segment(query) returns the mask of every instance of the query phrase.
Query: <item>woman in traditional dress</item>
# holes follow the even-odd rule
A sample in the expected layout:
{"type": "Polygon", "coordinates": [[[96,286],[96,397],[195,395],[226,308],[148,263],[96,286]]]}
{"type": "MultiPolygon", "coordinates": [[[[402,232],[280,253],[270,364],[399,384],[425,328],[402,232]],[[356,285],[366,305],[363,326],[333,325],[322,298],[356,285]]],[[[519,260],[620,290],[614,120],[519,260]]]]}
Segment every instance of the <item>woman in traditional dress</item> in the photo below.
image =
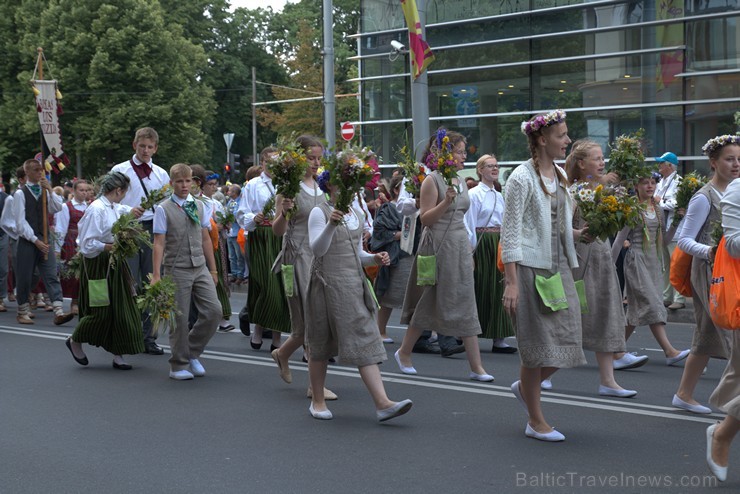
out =
{"type": "Polygon", "coordinates": [[[693,394],[700,377],[711,357],[727,359],[730,355],[731,335],[726,331],[715,326],[710,317],[708,299],[712,270],[712,261],[716,247],[712,246],[711,233],[717,223],[721,222],[720,203],[729,184],[738,177],[740,170],[737,159],[740,149],[740,145],[733,143],[733,139],[722,140],[722,135],[707,142],[703,150],[709,158],[710,167],[714,174],[710,182],[700,189],[690,200],[677,246],[683,251],[693,256],[691,267],[691,285],[696,326],[690,354],[687,358],[679,387],[672,401],[673,406],[695,413],[704,414],[711,413],[711,408],[702,405],[694,399],[693,394]]]}
{"type": "Polygon", "coordinates": [[[144,352],[144,342],[141,331],[141,317],[133,295],[133,280],[127,262],[110,256],[115,240],[111,230],[113,225],[122,214],[129,212],[131,208],[120,204],[130,186],[130,178],[119,172],[110,172],[101,180],[100,196],[88,207],[79,224],[78,244],[82,258],[81,262],[79,308],[80,318],[73,334],[65,342],[75,361],[81,365],[88,365],[88,360],[82,348],[82,342],[103,348],[114,355],[112,367],[119,370],[129,370],[133,367],[124,361],[122,355],[144,352]],[[94,307],[90,305],[89,288],[90,280],[107,280],[109,301],[107,305],[94,307]]]}
{"type": "MultiPolygon", "coordinates": [[[[401,324],[409,324],[401,346],[395,354],[396,363],[404,374],[417,374],[411,360],[412,349],[424,330],[431,330],[443,335],[462,338],[470,368],[469,379],[491,383],[495,378],[486,372],[482,365],[478,339],[481,329],[476,310],[472,254],[464,216],[470,204],[467,187],[457,176],[452,179],[452,187],[448,185],[439,170],[434,170],[422,183],[420,195],[420,218],[424,229],[417,256],[408,280],[401,319],[401,324]],[[418,258],[422,256],[434,255],[436,279],[433,285],[419,286],[418,281],[418,258]]],[[[440,129],[427,146],[427,162],[449,159],[447,147],[457,170],[463,169],[466,153],[466,141],[460,133],[440,129]]]]}
{"type": "Polygon", "coordinates": [[[501,303],[503,291],[503,276],[497,269],[495,261],[497,254],[502,219],[504,208],[504,199],[501,193],[501,186],[498,181],[499,169],[497,158],[493,155],[484,154],[477,161],[476,172],[481,182],[469,191],[470,207],[465,214],[465,220],[469,231],[471,245],[474,251],[474,274],[477,311],[482,330],[482,337],[493,340],[492,353],[516,353],[517,349],[507,344],[504,339],[514,335],[513,326],[501,303]]]}
{"type": "MultiPolygon", "coordinates": [[[[740,330],[734,330],[732,334],[731,352],[729,361],[718,386],[710,397],[710,403],[728,414],[722,422],[709,426],[706,433],[707,442],[706,459],[711,472],[721,481],[726,481],[730,447],[740,428],[740,330]]],[[[740,179],[735,179],[727,188],[721,203],[723,229],[727,253],[740,262],[740,179]]],[[[723,153],[724,159],[733,161],[736,169],[740,164],[740,137],[727,135],[716,139],[715,144],[735,142],[729,153],[723,153]]]]}
{"type": "MultiPolygon", "coordinates": [[[[586,234],[581,236],[582,241],[576,243],[578,266],[573,272],[574,279],[584,281],[587,310],[582,312],[581,318],[583,350],[595,351],[599,369],[600,386],[598,391],[599,395],[626,398],[635,396],[637,391],[624,389],[614,379],[613,352],[625,352],[625,320],[621,293],[615,265],[612,261],[610,243],[586,234]]],[[[571,184],[579,182],[592,189],[605,184],[618,182],[618,177],[611,173],[605,175],[605,164],[603,152],[600,145],[596,142],[585,139],[574,142],[566,162],[567,178],[571,184]]],[[[574,231],[581,231],[587,226],[580,214],[580,210],[576,208],[573,220],[574,231]]]]}
{"type": "MultiPolygon", "coordinates": [[[[628,248],[624,260],[625,293],[628,305],[626,315],[625,340],[629,339],[637,326],[648,325],[656,340],[664,352],[667,365],[672,365],[686,358],[689,353],[688,349],[680,351],[673,347],[669,340],[665,330],[667,311],[662,301],[663,279],[661,259],[665,234],[661,214],[656,213],[659,209],[654,198],[656,183],[656,177],[645,171],[648,175],[638,180],[636,187],[638,199],[646,208],[639,226],[632,228],[627,227],[619,232],[612,247],[612,258],[615,263],[623,246],[628,248]]],[[[614,358],[621,358],[620,353],[615,353],[614,358]]]]}
{"type": "Polygon", "coordinates": [[[375,280],[375,290],[380,307],[378,314],[378,326],[381,337],[384,343],[393,343],[393,339],[388,336],[386,330],[393,309],[402,309],[406,287],[414,258],[400,248],[400,243],[403,217],[397,209],[397,200],[404,176],[398,175],[389,180],[385,179],[380,182],[381,196],[387,198],[377,210],[373,226],[373,232],[370,242],[371,251],[387,251],[390,259],[390,265],[381,267],[375,280]]]}
{"type": "MultiPolygon", "coordinates": [[[[301,183],[299,195],[292,199],[284,198],[279,193],[276,197],[276,213],[272,225],[273,234],[282,238],[283,246],[279,256],[280,264],[293,266],[292,289],[286,289],[286,294],[291,323],[291,333],[285,342],[277,349],[272,350],[271,355],[277,364],[280,376],[286,383],[292,383],[292,376],[289,366],[289,360],[295,351],[305,344],[305,337],[307,322],[306,313],[307,295],[311,263],[313,258],[308,239],[308,217],[313,208],[326,202],[325,194],[318,186],[315,178],[320,164],[324,149],[318,138],[308,135],[302,135],[295,140],[303,150],[308,162],[308,167],[301,183]],[[286,219],[286,211],[293,210],[291,218],[286,219]]],[[[328,400],[336,400],[337,396],[326,388],[323,396],[328,400]]],[[[311,399],[312,391],[310,384],[306,395],[311,399]]]]}
{"type": "Polygon", "coordinates": [[[550,113],[538,115],[520,126],[528,141],[531,158],[513,170],[507,180],[502,232],[502,259],[505,269],[504,307],[513,319],[521,362],[520,379],[512,384],[511,389],[528,414],[525,436],[544,441],[563,441],[565,436],[551,427],[543,415],[540,398],[542,381],[550,378],[558,369],[578,366],[586,363],[582,348],[580,305],[571,270],[578,266],[574,242],[581,233],[572,229],[572,201],[566,189],[565,172],[553,161],[565,157],[570,140],[563,110],[557,110],[550,113]]]}
{"type": "Polygon", "coordinates": [[[306,304],[309,324],[306,330],[309,352],[309,377],[314,391],[309,411],[313,418],[327,420],[334,417],[327,407],[323,393],[328,359],[337,354],[343,363],[357,366],[363,381],[375,404],[377,419],[382,422],[406,413],[412,406],[411,400],[391,401],[386,394],[378,364],[386,359],[386,353],[376,325],[376,303],[362,265],[389,265],[389,258],[386,252],[371,254],[362,250],[362,240],[364,216],[362,210],[350,206],[350,211],[346,213],[333,208],[337,195],[336,186],[329,184],[329,173],[338,173],[330,168],[319,176],[319,186],[330,195],[330,202],[323,202],[311,211],[308,222],[309,245],[314,256],[306,304]]]}
{"type": "MultiPolygon", "coordinates": [[[[64,205],[61,211],[55,214],[56,250],[64,264],[77,254],[77,246],[78,224],[89,204],[88,199],[92,188],[83,178],[74,181],[73,190],[73,196],[64,205]]],[[[79,293],[79,280],[73,277],[65,276],[60,280],[63,296],[71,298],[71,312],[76,315],[79,313],[78,297],[79,293]]]]}

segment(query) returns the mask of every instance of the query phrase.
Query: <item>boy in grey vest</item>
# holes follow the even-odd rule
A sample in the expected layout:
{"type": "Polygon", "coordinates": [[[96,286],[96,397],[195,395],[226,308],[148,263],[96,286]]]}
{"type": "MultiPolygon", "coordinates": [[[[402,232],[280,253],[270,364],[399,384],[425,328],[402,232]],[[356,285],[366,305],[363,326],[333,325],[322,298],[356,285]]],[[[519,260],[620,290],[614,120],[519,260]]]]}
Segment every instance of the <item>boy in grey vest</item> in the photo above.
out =
{"type": "Polygon", "coordinates": [[[171,352],[169,377],[176,380],[186,380],[205,375],[205,369],[198,360],[206,345],[217,329],[221,316],[221,307],[216,291],[217,271],[209,234],[210,218],[204,212],[203,203],[194,199],[190,192],[192,181],[192,171],[187,164],[175,164],[170,170],[170,183],[173,189],[173,195],[156,206],[153,223],[154,242],[152,284],[159,281],[162,265],[165,275],[171,276],[176,285],[176,302],[179,313],[169,337],[171,352]],[[187,329],[191,300],[200,315],[192,329],[187,329]]]}

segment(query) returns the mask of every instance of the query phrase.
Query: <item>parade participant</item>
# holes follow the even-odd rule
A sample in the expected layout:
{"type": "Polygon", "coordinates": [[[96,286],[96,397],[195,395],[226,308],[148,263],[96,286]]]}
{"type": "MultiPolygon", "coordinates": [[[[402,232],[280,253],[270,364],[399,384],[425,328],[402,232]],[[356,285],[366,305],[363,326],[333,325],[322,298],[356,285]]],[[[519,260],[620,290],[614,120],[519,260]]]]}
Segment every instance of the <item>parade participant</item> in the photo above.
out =
{"type": "Polygon", "coordinates": [[[465,220],[467,225],[474,254],[474,271],[476,303],[478,316],[483,332],[481,336],[493,340],[492,353],[516,353],[517,349],[507,344],[504,339],[515,335],[511,321],[500,302],[503,294],[503,277],[496,267],[495,262],[497,253],[504,206],[504,199],[500,191],[501,187],[498,182],[499,168],[497,159],[494,155],[484,154],[476,162],[476,173],[481,181],[469,191],[470,207],[465,214],[465,220]]]}
{"type": "MultiPolygon", "coordinates": [[[[740,428],[740,330],[734,330],[732,334],[731,352],[730,357],[719,384],[710,397],[710,403],[728,414],[722,422],[708,426],[706,434],[707,441],[706,460],[711,472],[721,481],[726,481],[730,447],[740,428]]],[[[740,179],[736,178],[727,188],[724,196],[720,203],[722,212],[722,224],[727,252],[730,256],[740,259],[740,179]]],[[[735,136],[731,136],[735,138],[735,145],[729,147],[735,150],[731,153],[722,153],[724,161],[733,161],[736,168],[740,165],[740,140],[735,136]]]]}
{"type": "MultiPolygon", "coordinates": [[[[681,178],[677,173],[676,168],[679,162],[678,158],[673,152],[667,152],[654,160],[659,164],[658,170],[661,176],[656,186],[655,200],[659,205],[663,215],[663,223],[666,229],[671,225],[676,207],[676,194],[681,178]]],[[[673,238],[666,246],[663,252],[664,276],[663,304],[670,310],[677,310],[685,307],[685,297],[677,292],[670,282],[670,259],[678,239],[673,238]]]]}
{"type": "MultiPolygon", "coordinates": [[[[5,206],[0,217],[0,227],[8,236],[10,268],[13,274],[13,287],[15,287],[15,273],[17,270],[16,262],[17,256],[17,248],[18,234],[15,222],[13,210],[13,195],[9,195],[6,199],[5,206]]],[[[21,166],[16,169],[15,174],[18,181],[18,188],[22,187],[26,182],[26,175],[24,167],[21,166]]],[[[14,288],[9,288],[8,297],[8,301],[17,301],[14,292],[14,288]]],[[[28,312],[30,318],[35,317],[32,312],[28,312]]],[[[38,282],[32,281],[32,287],[38,282]]],[[[37,277],[34,273],[35,279],[37,277]]]]}
{"type": "Polygon", "coordinates": [[[389,266],[381,266],[375,281],[375,290],[380,307],[377,318],[380,335],[384,343],[393,343],[393,339],[388,336],[386,330],[393,309],[402,309],[406,287],[413,263],[414,257],[401,249],[400,245],[403,217],[397,210],[397,200],[404,176],[397,175],[390,180],[382,179],[380,183],[380,190],[381,204],[376,213],[373,232],[369,245],[372,251],[384,251],[388,252],[390,260],[389,266]]]}
{"type": "MultiPolygon", "coordinates": [[[[656,340],[664,352],[667,365],[672,365],[688,357],[689,349],[681,351],[674,348],[668,339],[665,329],[667,318],[667,311],[662,302],[663,282],[661,259],[665,235],[662,222],[662,215],[654,199],[656,178],[649,174],[639,179],[636,189],[638,199],[646,208],[640,224],[634,228],[625,227],[617,236],[612,247],[612,259],[616,261],[623,246],[628,248],[624,260],[625,293],[628,305],[626,315],[625,340],[628,340],[637,326],[648,325],[656,340]]],[[[615,368],[623,368],[618,365],[627,354],[614,353],[615,368]]]]}
{"type": "MultiPolygon", "coordinates": [[[[71,337],[67,338],[66,344],[76,362],[84,366],[89,363],[82,347],[83,343],[103,348],[114,355],[112,365],[114,369],[129,370],[133,367],[124,361],[122,355],[144,352],[144,343],[141,331],[140,312],[137,308],[133,293],[132,277],[127,263],[110,256],[115,240],[111,228],[122,214],[129,212],[132,208],[120,204],[130,185],[130,178],[119,172],[111,172],[102,178],[100,196],[87,209],[75,229],[79,228],[77,239],[82,260],[79,284],[80,296],[80,319],[71,337]],[[91,304],[89,293],[90,281],[106,279],[109,304],[102,306],[91,304]]],[[[75,196],[80,197],[79,183],[75,183],[75,196]]]]}
{"type": "MultiPolygon", "coordinates": [[[[129,177],[131,183],[126,195],[121,203],[132,208],[132,212],[139,220],[146,231],[152,232],[154,213],[154,208],[145,210],[139,206],[151,191],[162,189],[168,182],[169,178],[166,171],[152,162],[152,157],[157,153],[159,138],[158,134],[153,128],[145,127],[137,130],[132,144],[135,154],[127,161],[115,165],[111,170],[120,172],[129,177]]],[[[140,245],[139,254],[127,260],[138,291],[141,290],[148,277],[152,272],[152,249],[146,245],[140,245]]],[[[142,312],[142,329],[145,345],[145,353],[153,355],[162,355],[164,350],[156,344],[156,339],[152,332],[152,323],[147,312],[142,312]]]]}
{"type": "Polygon", "coordinates": [[[502,232],[502,259],[505,269],[504,307],[510,315],[515,326],[521,363],[520,380],[513,383],[511,389],[529,415],[524,435],[543,441],[563,441],[565,436],[550,426],[543,414],[541,406],[541,382],[551,377],[558,369],[578,366],[586,363],[582,348],[580,305],[571,270],[578,266],[574,240],[578,240],[580,232],[572,230],[572,201],[566,189],[567,182],[563,171],[553,160],[565,158],[567,146],[571,143],[563,111],[557,110],[550,113],[535,116],[521,125],[529,145],[531,159],[514,169],[507,179],[502,232]]]}
{"type": "Polygon", "coordinates": [[[318,182],[323,191],[330,194],[330,202],[323,202],[311,211],[308,221],[308,237],[310,248],[314,256],[306,303],[309,325],[305,328],[309,350],[309,376],[313,393],[309,412],[315,419],[328,420],[333,418],[332,412],[327,408],[323,391],[329,358],[336,354],[345,363],[357,366],[361,376],[375,404],[377,419],[381,422],[403,415],[413,406],[411,400],[391,401],[386,394],[378,364],[387,358],[375,321],[376,305],[363,270],[363,265],[386,265],[390,262],[386,252],[370,254],[362,250],[363,212],[353,206],[347,213],[333,209],[337,196],[336,186],[329,184],[329,174],[336,171],[322,172],[318,182]]]}
{"type": "MultiPolygon", "coordinates": [[[[324,148],[318,138],[308,135],[301,135],[295,141],[303,150],[309,164],[301,184],[299,194],[293,199],[284,198],[279,193],[276,198],[276,211],[272,226],[273,233],[282,239],[282,249],[278,257],[283,265],[293,265],[294,280],[293,293],[287,297],[287,301],[291,323],[291,332],[285,343],[277,349],[272,350],[271,354],[277,365],[281,378],[288,383],[292,382],[289,360],[292,354],[306,342],[305,334],[308,323],[307,314],[307,296],[311,264],[313,257],[308,238],[308,217],[313,208],[326,202],[325,194],[318,186],[315,177],[320,166],[324,148]],[[290,220],[286,218],[285,211],[294,210],[290,220]]],[[[325,388],[323,397],[327,400],[337,400],[336,394],[325,388]]],[[[313,394],[310,384],[306,394],[310,399],[313,394]]]]}
{"type": "Polygon", "coordinates": [[[250,337],[250,345],[255,350],[259,350],[263,343],[262,339],[264,327],[273,330],[271,351],[279,348],[281,341],[281,332],[290,333],[291,324],[288,306],[280,277],[272,271],[272,266],[282,247],[280,238],[273,233],[271,224],[274,207],[265,207],[275,203],[275,189],[266,166],[268,159],[278,151],[270,146],[260,153],[260,162],[262,170],[260,175],[249,181],[243,190],[236,219],[248,234],[248,258],[250,274],[247,303],[250,320],[256,327],[250,337]]]}
{"type": "Polygon", "coordinates": [[[173,192],[172,196],[158,204],[155,209],[153,230],[154,236],[152,285],[160,281],[160,273],[171,276],[176,286],[176,305],[179,313],[169,335],[171,352],[169,377],[175,380],[187,380],[205,375],[205,370],[199,359],[205,347],[215,332],[221,315],[221,306],[216,293],[217,271],[209,232],[210,218],[206,213],[202,202],[196,201],[190,193],[193,179],[190,167],[184,164],[175,164],[170,170],[170,182],[173,192]],[[192,328],[187,327],[191,303],[195,306],[198,316],[192,328]]]}
{"type": "MultiPolygon", "coordinates": [[[[636,396],[636,391],[623,389],[614,379],[613,352],[625,352],[625,320],[621,293],[615,265],[612,261],[610,244],[606,241],[592,237],[586,232],[575,247],[579,266],[573,272],[574,278],[584,282],[586,301],[589,310],[581,313],[581,320],[583,349],[595,352],[599,370],[600,385],[598,391],[599,395],[625,398],[636,396]]],[[[566,172],[570,184],[578,182],[586,184],[591,190],[609,183],[617,183],[618,177],[612,173],[605,175],[605,164],[603,152],[600,145],[596,142],[584,139],[575,142],[566,160],[566,172]]],[[[580,209],[576,208],[573,220],[573,231],[582,231],[587,226],[581,215],[580,209]]]]}
{"type": "Polygon", "coordinates": [[[690,354],[687,358],[679,387],[672,401],[673,406],[695,413],[711,414],[711,408],[702,405],[694,399],[693,394],[700,377],[711,357],[727,359],[730,355],[732,337],[728,332],[718,327],[712,322],[709,312],[709,290],[712,277],[712,262],[716,247],[712,246],[711,234],[715,224],[721,221],[720,203],[729,184],[740,175],[740,137],[727,135],[714,137],[702,149],[708,157],[713,176],[707,184],[694,194],[689,203],[678,242],[679,249],[693,256],[691,268],[691,282],[692,296],[696,326],[690,354]]]}
{"type": "MultiPolygon", "coordinates": [[[[242,284],[245,280],[245,259],[237,240],[240,227],[235,220],[230,226],[227,236],[227,242],[230,272],[229,281],[236,283],[237,285],[242,284]]],[[[238,184],[233,184],[228,187],[228,195],[229,199],[225,207],[236,219],[239,201],[238,200],[241,193],[241,188],[238,184]]]]}
{"type": "Polygon", "coordinates": [[[55,213],[61,210],[62,206],[61,198],[52,193],[50,182],[44,177],[43,165],[34,159],[24,161],[27,183],[15,192],[13,202],[13,214],[19,238],[17,248],[16,276],[18,309],[17,321],[22,324],[34,324],[30,316],[29,301],[34,273],[37,268],[51,299],[54,313],[54,324],[63,324],[74,318],[72,313],[65,314],[63,310],[63,298],[56,268],[56,257],[49,242],[43,242],[44,223],[48,220],[48,213],[55,213]],[[47,208],[43,209],[43,194],[46,198],[47,208]]]}
{"type": "MultiPolygon", "coordinates": [[[[91,187],[85,180],[79,179],[74,182],[73,191],[73,198],[65,203],[61,211],[55,215],[55,231],[56,235],[55,250],[63,262],[69,261],[77,252],[78,223],[87,209],[91,187]]],[[[71,298],[71,312],[77,316],[79,310],[78,306],[79,280],[72,278],[63,278],[61,282],[63,296],[71,298]]]]}
{"type": "MultiPolygon", "coordinates": [[[[9,236],[4,230],[0,229],[0,312],[7,312],[7,309],[4,304],[4,301],[8,294],[9,254],[9,236]]],[[[6,202],[10,196],[3,190],[0,190],[0,219],[6,207],[11,203],[6,202]]]]}
{"type": "MultiPolygon", "coordinates": [[[[411,360],[412,350],[424,329],[435,330],[438,334],[462,339],[470,368],[469,379],[491,383],[495,378],[486,372],[482,365],[477,334],[482,333],[475,305],[474,283],[472,278],[473,262],[464,216],[470,204],[466,185],[456,175],[449,186],[439,170],[435,170],[422,182],[420,196],[420,218],[424,229],[416,262],[412,266],[404,299],[401,324],[409,324],[401,346],[395,354],[396,363],[404,374],[417,374],[411,360]],[[422,286],[418,284],[418,258],[422,255],[434,255],[436,282],[422,286]]],[[[466,139],[459,133],[440,129],[430,142],[428,150],[428,160],[450,160],[458,171],[463,168],[466,155],[466,139]]]]}

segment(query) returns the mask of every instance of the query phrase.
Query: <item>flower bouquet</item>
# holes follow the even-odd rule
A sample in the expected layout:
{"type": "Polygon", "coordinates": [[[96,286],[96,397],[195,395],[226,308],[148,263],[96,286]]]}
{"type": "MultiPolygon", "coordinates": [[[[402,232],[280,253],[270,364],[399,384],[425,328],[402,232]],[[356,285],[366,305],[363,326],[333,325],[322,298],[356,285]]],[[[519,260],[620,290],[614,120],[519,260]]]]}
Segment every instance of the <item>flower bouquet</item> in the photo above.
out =
{"type": "Polygon", "coordinates": [[[137,307],[142,311],[148,311],[152,322],[152,331],[155,338],[159,333],[161,327],[164,331],[169,327],[171,331],[176,325],[175,319],[180,313],[177,308],[175,296],[176,286],[174,282],[170,276],[163,276],[158,282],[145,284],[143,294],[137,297],[137,307]]]}
{"type": "Polygon", "coordinates": [[[686,209],[693,195],[707,183],[707,179],[694,171],[679,179],[676,191],[676,206],[671,226],[677,226],[685,215],[678,213],[680,209],[686,209]]]}
{"type": "Polygon", "coordinates": [[[374,172],[372,178],[368,182],[364,184],[365,188],[373,190],[377,188],[380,177],[379,157],[368,147],[364,147],[359,150],[358,155],[363,162],[372,168],[373,172],[374,172]]]}
{"type": "MultiPolygon", "coordinates": [[[[267,169],[272,178],[272,182],[275,186],[277,193],[283,197],[289,199],[294,199],[296,195],[300,192],[300,184],[305,175],[308,168],[308,161],[303,149],[294,142],[278,143],[278,151],[267,164],[267,169]]],[[[284,212],[285,219],[290,219],[296,210],[296,205],[291,210],[284,212]]]]}
{"type": "Polygon", "coordinates": [[[112,226],[112,233],[114,237],[113,249],[111,252],[111,261],[124,261],[138,253],[140,246],[145,245],[151,247],[152,245],[149,233],[144,229],[139,221],[134,217],[132,213],[124,213],[119,218],[112,226]]]}
{"type": "Polygon", "coordinates": [[[142,200],[139,206],[145,210],[152,209],[155,205],[171,196],[172,192],[171,186],[168,183],[159,189],[150,190],[146,196],[142,200]]]}
{"type": "Polygon", "coordinates": [[[568,189],[578,208],[581,216],[588,226],[588,233],[591,237],[599,238],[603,241],[616,234],[625,227],[634,227],[640,224],[641,218],[641,211],[645,208],[638,201],[636,196],[630,195],[625,187],[599,184],[593,189],[587,182],[576,182],[568,189]]]}
{"type": "Polygon", "coordinates": [[[407,146],[404,146],[399,152],[399,157],[398,164],[403,170],[406,178],[405,183],[405,190],[415,198],[420,198],[420,193],[421,185],[426,177],[427,171],[425,166],[416,162],[407,146]]]}
{"type": "Polygon", "coordinates": [[[60,278],[65,279],[79,279],[82,269],[82,254],[78,251],[74,256],[69,259],[65,261],[61,261],[59,265],[60,267],[60,278]]]}
{"type": "Polygon", "coordinates": [[[644,136],[644,129],[639,129],[636,133],[617,137],[614,143],[610,144],[611,152],[609,159],[609,171],[617,174],[621,182],[629,188],[634,187],[639,179],[649,175],[655,168],[655,166],[646,166],[644,155],[642,149],[642,140],[644,136]]]}
{"type": "Polygon", "coordinates": [[[275,208],[276,202],[274,195],[268,199],[263,208],[262,213],[264,218],[263,220],[263,224],[267,224],[274,219],[275,212],[275,208]]]}
{"type": "Polygon", "coordinates": [[[221,225],[225,229],[237,221],[232,211],[226,209],[224,213],[220,211],[216,212],[216,217],[217,223],[221,225]]]}
{"type": "Polygon", "coordinates": [[[430,171],[437,171],[441,174],[448,186],[453,186],[453,179],[458,176],[457,166],[453,156],[451,145],[445,129],[438,129],[435,142],[431,147],[429,153],[426,158],[425,163],[427,167],[430,171]]]}
{"type": "Polygon", "coordinates": [[[375,170],[361,159],[362,151],[354,147],[348,147],[336,153],[325,153],[321,160],[325,170],[322,175],[328,173],[328,182],[337,188],[337,196],[335,209],[344,212],[349,212],[354,197],[376,174],[375,170]]]}

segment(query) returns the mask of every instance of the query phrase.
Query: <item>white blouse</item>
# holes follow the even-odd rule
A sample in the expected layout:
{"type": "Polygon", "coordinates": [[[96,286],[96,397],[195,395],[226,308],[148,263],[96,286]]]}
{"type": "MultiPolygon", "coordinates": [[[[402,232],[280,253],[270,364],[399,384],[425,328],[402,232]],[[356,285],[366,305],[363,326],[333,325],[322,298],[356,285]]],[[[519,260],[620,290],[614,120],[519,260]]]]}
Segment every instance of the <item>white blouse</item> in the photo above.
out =
{"type": "Polygon", "coordinates": [[[722,217],[722,221],[727,251],[732,257],[740,258],[740,178],[737,178],[728,186],[721,201],[722,217]]]}
{"type": "MultiPolygon", "coordinates": [[[[688,254],[703,259],[708,260],[710,256],[711,246],[700,243],[696,241],[702,227],[706,221],[711,211],[711,205],[708,199],[702,194],[695,194],[690,200],[681,230],[677,245],[682,250],[688,254]]],[[[722,199],[724,194],[713,188],[713,191],[722,199]]]]}
{"type": "Polygon", "coordinates": [[[471,245],[474,249],[477,243],[476,228],[482,228],[501,227],[504,209],[504,199],[501,193],[481,182],[475,187],[469,190],[470,206],[465,215],[464,220],[468,232],[471,245]]]}
{"type": "MultiPolygon", "coordinates": [[[[325,215],[320,207],[314,207],[309,216],[308,224],[309,244],[314,256],[319,257],[324,256],[328,250],[335,232],[339,227],[345,225],[348,229],[353,230],[357,229],[360,225],[360,221],[354,208],[348,214],[344,215],[344,219],[342,224],[336,225],[326,220],[325,215]]],[[[357,247],[358,255],[363,266],[374,264],[374,255],[364,251],[362,247],[362,238],[360,238],[357,247]]]]}
{"type": "Polygon", "coordinates": [[[114,239],[111,229],[113,225],[119,218],[123,214],[129,212],[132,208],[127,205],[111,203],[106,197],[101,196],[89,205],[78,225],[78,233],[77,242],[80,251],[86,258],[94,258],[104,251],[105,244],[113,243],[114,239]]]}

